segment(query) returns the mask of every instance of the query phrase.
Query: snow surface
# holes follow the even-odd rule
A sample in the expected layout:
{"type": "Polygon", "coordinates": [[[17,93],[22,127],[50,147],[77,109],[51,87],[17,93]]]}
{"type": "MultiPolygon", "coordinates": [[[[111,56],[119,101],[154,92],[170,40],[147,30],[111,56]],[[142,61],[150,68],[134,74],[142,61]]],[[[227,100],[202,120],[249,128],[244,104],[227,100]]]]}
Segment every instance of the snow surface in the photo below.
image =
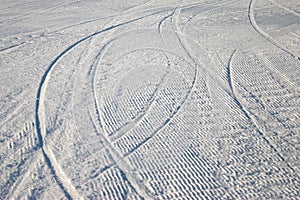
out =
{"type": "Polygon", "coordinates": [[[90,0],[82,1],[0,0],[0,195],[0,199],[191,199],[300,199],[300,178],[300,0],[152,0],[90,0]]]}

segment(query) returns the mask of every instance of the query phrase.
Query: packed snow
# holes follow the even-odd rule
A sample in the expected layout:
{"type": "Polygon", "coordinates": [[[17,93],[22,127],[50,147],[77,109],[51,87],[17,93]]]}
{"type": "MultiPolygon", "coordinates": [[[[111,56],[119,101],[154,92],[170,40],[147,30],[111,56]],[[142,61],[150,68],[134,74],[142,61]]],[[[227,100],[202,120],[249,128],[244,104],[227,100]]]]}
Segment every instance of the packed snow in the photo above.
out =
{"type": "Polygon", "coordinates": [[[0,0],[0,192],[0,199],[300,199],[300,0],[111,0],[62,1],[47,0],[0,0]]]}

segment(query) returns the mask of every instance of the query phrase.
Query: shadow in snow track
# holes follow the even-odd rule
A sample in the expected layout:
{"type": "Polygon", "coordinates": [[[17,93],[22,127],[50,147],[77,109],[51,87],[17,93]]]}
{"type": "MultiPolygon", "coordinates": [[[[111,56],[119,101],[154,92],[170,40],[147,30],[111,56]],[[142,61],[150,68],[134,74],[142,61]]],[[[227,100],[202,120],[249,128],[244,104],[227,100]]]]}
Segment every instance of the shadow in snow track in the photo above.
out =
{"type": "Polygon", "coordinates": [[[158,32],[161,36],[162,32],[162,26],[163,22],[169,18],[169,17],[173,16],[176,9],[175,8],[172,12],[171,14],[170,12],[170,14],[166,16],[161,20],[160,21],[158,24],[158,32]]]}

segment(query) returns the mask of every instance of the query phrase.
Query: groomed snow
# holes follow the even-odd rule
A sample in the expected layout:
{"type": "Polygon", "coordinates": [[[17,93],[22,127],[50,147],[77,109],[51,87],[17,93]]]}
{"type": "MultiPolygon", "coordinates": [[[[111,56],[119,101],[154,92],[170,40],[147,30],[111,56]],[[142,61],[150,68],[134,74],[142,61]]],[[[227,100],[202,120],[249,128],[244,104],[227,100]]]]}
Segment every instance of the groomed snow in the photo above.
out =
{"type": "Polygon", "coordinates": [[[67,0],[56,1],[26,0],[0,0],[0,199],[300,199],[300,0],[100,0],[75,1],[67,0]]]}

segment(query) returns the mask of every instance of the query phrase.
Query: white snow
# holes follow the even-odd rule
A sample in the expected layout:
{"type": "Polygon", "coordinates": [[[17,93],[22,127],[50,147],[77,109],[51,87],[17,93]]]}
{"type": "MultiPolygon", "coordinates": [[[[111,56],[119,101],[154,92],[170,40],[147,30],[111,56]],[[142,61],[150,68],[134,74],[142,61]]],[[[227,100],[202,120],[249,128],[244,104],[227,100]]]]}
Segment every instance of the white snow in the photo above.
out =
{"type": "Polygon", "coordinates": [[[300,10],[300,2],[296,0],[172,0],[140,0],[118,1],[114,0],[60,1],[18,1],[0,0],[0,193],[0,199],[218,199],[295,199],[300,198],[300,10]]]}

